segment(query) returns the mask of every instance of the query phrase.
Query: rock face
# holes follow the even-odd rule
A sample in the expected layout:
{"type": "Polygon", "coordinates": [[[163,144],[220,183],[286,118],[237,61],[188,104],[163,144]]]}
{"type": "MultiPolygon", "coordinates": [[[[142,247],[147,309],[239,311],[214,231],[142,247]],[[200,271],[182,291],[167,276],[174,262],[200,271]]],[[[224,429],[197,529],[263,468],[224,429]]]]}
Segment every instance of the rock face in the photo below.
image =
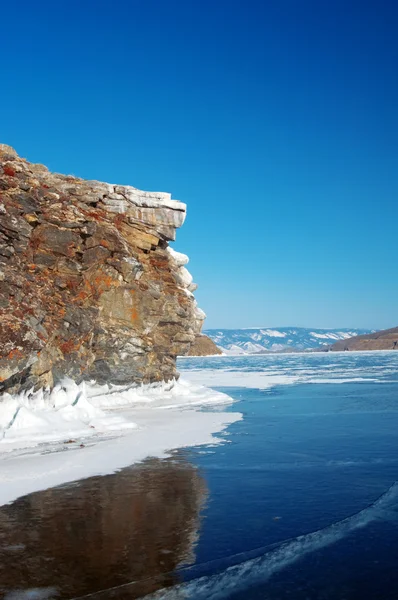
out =
{"type": "Polygon", "coordinates": [[[211,339],[207,336],[202,334],[203,335],[197,335],[194,342],[191,346],[188,355],[191,356],[198,356],[221,355],[222,352],[211,339]]]}
{"type": "Polygon", "coordinates": [[[172,250],[168,244],[184,221],[186,206],[166,193],[144,192],[129,186],[114,185],[51,173],[42,165],[32,164],[20,158],[10,146],[0,145],[0,391],[16,391],[33,387],[52,386],[66,375],[78,381],[85,379],[122,384],[168,380],[176,376],[175,356],[186,354],[200,329],[205,315],[196,305],[192,292],[196,288],[186,267],[187,257],[172,250]]]}
{"type": "Polygon", "coordinates": [[[328,348],[329,351],[345,351],[378,350],[398,350],[398,327],[380,331],[370,334],[357,336],[337,342],[328,348]]]}

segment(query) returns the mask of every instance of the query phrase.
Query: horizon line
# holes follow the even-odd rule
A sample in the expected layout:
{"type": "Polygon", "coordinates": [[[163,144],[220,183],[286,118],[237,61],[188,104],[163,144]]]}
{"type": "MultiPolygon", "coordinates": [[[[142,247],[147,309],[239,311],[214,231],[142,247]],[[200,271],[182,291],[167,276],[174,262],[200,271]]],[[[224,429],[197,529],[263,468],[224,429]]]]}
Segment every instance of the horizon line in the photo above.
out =
{"type": "Polygon", "coordinates": [[[216,330],[250,330],[261,329],[270,330],[293,329],[311,329],[315,331],[330,331],[353,330],[358,330],[362,329],[370,331],[377,331],[391,328],[391,327],[379,329],[367,327],[317,327],[295,326],[283,326],[279,327],[273,326],[274,327],[268,326],[253,326],[249,327],[215,327],[203,328],[203,331],[216,330]]]}

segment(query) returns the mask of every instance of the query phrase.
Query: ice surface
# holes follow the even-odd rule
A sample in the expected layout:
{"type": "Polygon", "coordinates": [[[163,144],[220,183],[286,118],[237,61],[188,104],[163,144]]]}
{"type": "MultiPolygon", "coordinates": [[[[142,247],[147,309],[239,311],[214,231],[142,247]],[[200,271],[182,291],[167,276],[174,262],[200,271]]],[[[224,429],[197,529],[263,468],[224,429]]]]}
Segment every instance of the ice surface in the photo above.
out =
{"type": "Polygon", "coordinates": [[[188,371],[184,372],[184,378],[193,383],[202,382],[209,386],[224,387],[238,387],[262,389],[268,389],[277,385],[292,384],[297,383],[301,380],[299,376],[281,374],[271,374],[261,371],[252,371],[248,372],[217,369],[207,369],[204,371],[188,371]]]}
{"type": "Polygon", "coordinates": [[[64,381],[51,392],[24,393],[17,396],[4,395],[0,407],[0,504],[10,501],[23,494],[93,475],[105,474],[151,456],[165,456],[171,449],[217,442],[216,435],[228,425],[239,419],[241,415],[223,410],[223,406],[232,401],[231,397],[203,386],[260,388],[265,389],[280,385],[313,384],[331,384],[351,382],[387,382],[396,376],[398,364],[398,352],[380,352],[270,355],[233,357],[184,358],[179,361],[183,376],[178,382],[128,387],[88,384],[77,385],[71,381],[64,381]],[[211,411],[201,412],[203,406],[214,407],[211,411]]]}
{"type": "Polygon", "coordinates": [[[52,587],[47,587],[45,588],[41,588],[19,589],[6,593],[4,600],[45,600],[57,597],[57,592],[56,588],[52,587]]]}
{"type": "Polygon", "coordinates": [[[218,442],[216,435],[228,425],[240,419],[241,415],[237,413],[227,413],[220,410],[204,412],[200,411],[200,407],[213,405],[218,408],[233,401],[229,396],[183,380],[166,383],[128,387],[88,384],[76,385],[73,381],[65,380],[52,391],[28,392],[15,396],[5,395],[0,407],[0,505],[9,502],[21,495],[85,477],[109,473],[150,456],[165,456],[171,449],[218,442]]]}
{"type": "Polygon", "coordinates": [[[275,549],[265,547],[257,550],[259,556],[241,562],[228,567],[209,576],[205,576],[164,589],[145,596],[143,600],[173,600],[179,598],[195,600],[220,600],[229,598],[240,592],[246,592],[253,587],[269,580],[271,576],[309,555],[321,549],[335,544],[357,530],[368,526],[376,521],[382,520],[395,522],[397,518],[396,510],[398,495],[398,484],[396,481],[385,493],[372,504],[354,515],[330,525],[324,528],[286,541],[276,545],[275,549]],[[262,549],[266,551],[261,554],[262,549]]]}
{"type": "Polygon", "coordinates": [[[227,403],[231,401],[229,396],[183,380],[149,385],[137,385],[129,387],[83,383],[78,385],[71,380],[65,380],[50,391],[26,392],[13,396],[5,394],[0,405],[0,454],[6,450],[34,445],[38,442],[63,440],[68,436],[90,437],[111,431],[125,429],[133,429],[137,427],[130,414],[126,416],[120,409],[132,409],[137,410],[150,407],[156,409],[184,408],[196,405],[227,403]]]}
{"type": "Polygon", "coordinates": [[[239,387],[261,389],[269,389],[278,385],[290,385],[300,383],[325,384],[338,384],[350,382],[375,382],[379,379],[370,377],[355,377],[353,376],[344,378],[338,377],[312,377],[304,373],[299,375],[281,374],[272,374],[261,371],[254,371],[248,372],[221,370],[216,369],[214,370],[207,369],[205,373],[196,371],[185,372],[184,377],[193,383],[202,382],[209,386],[222,387],[239,387]]]}
{"type": "Polygon", "coordinates": [[[384,383],[389,381],[388,374],[395,375],[398,364],[398,353],[394,351],[378,351],[374,352],[365,352],[302,353],[278,355],[266,355],[216,356],[211,359],[205,359],[201,357],[181,357],[179,366],[185,379],[193,383],[199,383],[206,386],[227,388],[236,387],[268,389],[278,385],[313,384],[331,384],[367,382],[379,382],[384,383]]]}

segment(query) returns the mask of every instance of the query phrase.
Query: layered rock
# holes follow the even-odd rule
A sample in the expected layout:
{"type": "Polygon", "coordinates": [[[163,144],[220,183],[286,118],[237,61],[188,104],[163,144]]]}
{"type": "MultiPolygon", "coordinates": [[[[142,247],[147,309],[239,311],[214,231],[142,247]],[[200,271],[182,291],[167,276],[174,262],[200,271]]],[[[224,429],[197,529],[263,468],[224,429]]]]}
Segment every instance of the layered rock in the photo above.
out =
{"type": "Polygon", "coordinates": [[[185,220],[186,206],[166,193],[145,192],[129,186],[114,185],[52,173],[42,165],[32,164],[21,158],[8,146],[0,146],[0,392],[43,386],[50,387],[67,375],[79,382],[84,379],[123,384],[168,380],[176,376],[175,357],[187,353],[202,325],[204,314],[197,306],[192,292],[196,288],[185,266],[188,259],[167,246],[185,220]]]}

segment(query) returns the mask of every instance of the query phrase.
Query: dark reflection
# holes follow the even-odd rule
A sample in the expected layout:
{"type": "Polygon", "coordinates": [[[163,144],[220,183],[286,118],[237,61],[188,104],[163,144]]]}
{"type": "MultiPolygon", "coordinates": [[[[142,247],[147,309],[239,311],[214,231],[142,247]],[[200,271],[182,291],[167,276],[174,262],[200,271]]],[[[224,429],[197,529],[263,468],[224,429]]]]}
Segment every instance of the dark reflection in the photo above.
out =
{"type": "Polygon", "coordinates": [[[73,598],[119,586],[133,581],[137,583],[119,590],[117,597],[133,599],[154,591],[159,588],[177,583],[173,570],[183,563],[191,562],[198,530],[200,510],[207,493],[204,481],[195,468],[184,460],[163,460],[151,459],[140,465],[132,466],[112,475],[87,479],[80,482],[31,494],[0,508],[0,590],[5,596],[13,590],[25,590],[31,588],[56,588],[58,595],[48,592],[50,597],[73,598]]]}

